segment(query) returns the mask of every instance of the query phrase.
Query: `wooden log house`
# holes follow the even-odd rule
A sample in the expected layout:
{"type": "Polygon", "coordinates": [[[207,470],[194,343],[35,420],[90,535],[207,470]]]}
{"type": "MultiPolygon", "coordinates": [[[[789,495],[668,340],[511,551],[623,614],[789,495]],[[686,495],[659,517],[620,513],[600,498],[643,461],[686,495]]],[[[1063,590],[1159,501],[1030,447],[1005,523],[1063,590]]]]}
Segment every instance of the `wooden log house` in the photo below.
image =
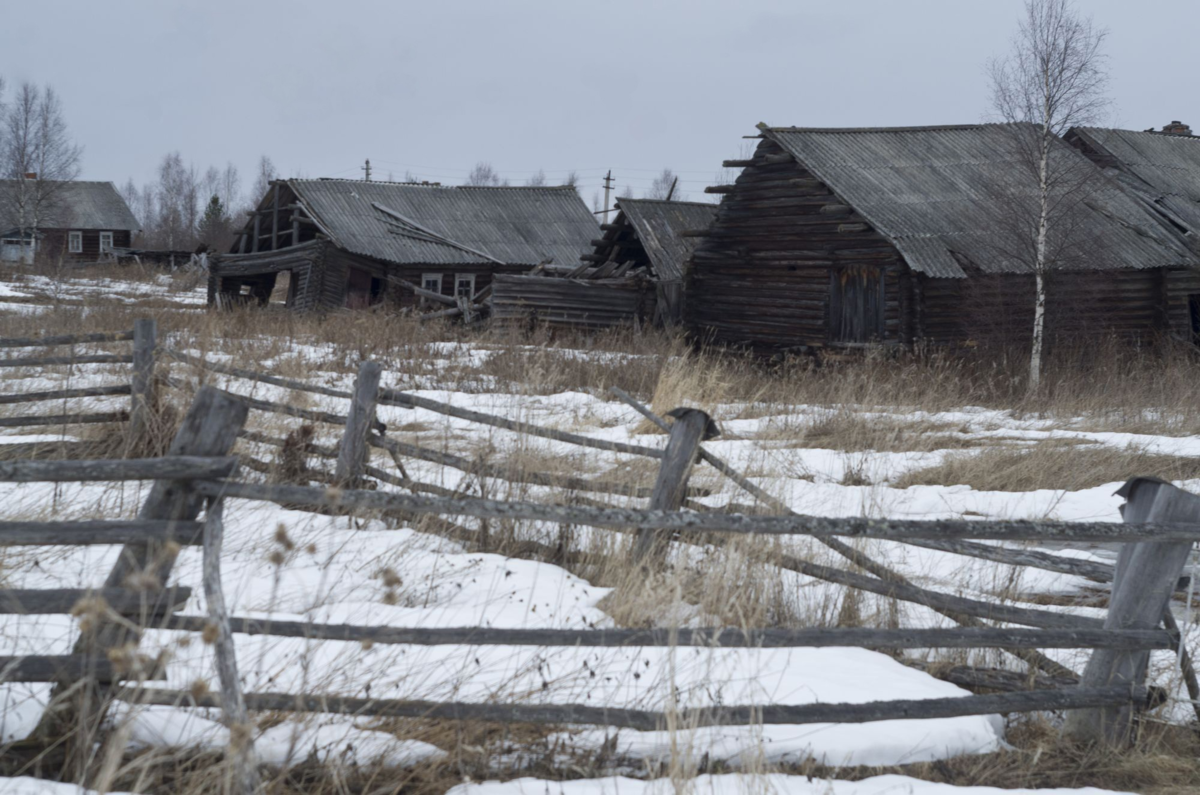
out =
{"type": "Polygon", "coordinates": [[[684,233],[706,229],[715,215],[716,204],[628,198],[618,200],[616,218],[600,227],[604,234],[590,241],[589,250],[580,257],[582,264],[556,279],[551,269],[545,276],[503,276],[496,279],[493,308],[494,317],[509,320],[531,320],[557,326],[600,328],[621,325],[675,325],[682,321],[682,282],[684,265],[699,239],[684,233]]]}
{"type": "MultiPolygon", "coordinates": [[[[1035,290],[1032,260],[1021,236],[1037,206],[1037,174],[1020,160],[1020,142],[1033,132],[1032,125],[977,125],[907,128],[821,129],[760,126],[760,142],[752,159],[724,164],[744,168],[734,184],[707,189],[724,195],[711,228],[693,253],[686,276],[686,322],[696,337],[720,344],[746,346],[765,353],[912,343],[972,345],[993,339],[1026,342],[1032,333],[1035,290]]],[[[1049,339],[1114,334],[1143,339],[1180,330],[1168,307],[1165,284],[1191,278],[1199,257],[1083,157],[1056,138],[1052,161],[1073,176],[1078,193],[1049,241],[1055,267],[1047,276],[1049,339]]]]}
{"type": "MultiPolygon", "coordinates": [[[[1138,131],[1084,127],[1072,128],[1063,138],[1084,154],[1161,222],[1165,230],[1180,237],[1191,250],[1200,252],[1200,138],[1193,135],[1190,126],[1175,121],[1159,130],[1138,131]]],[[[1166,323],[1175,332],[1200,344],[1200,272],[1174,268],[1165,274],[1164,292],[1166,323]]]]}
{"type": "Polygon", "coordinates": [[[39,181],[33,173],[20,180],[0,180],[0,262],[32,262],[35,256],[46,259],[86,262],[94,262],[116,249],[129,247],[141,226],[112,183],[97,181],[73,181],[67,182],[39,181]],[[35,215],[38,216],[36,232],[32,227],[35,215]]]}
{"type": "Polygon", "coordinates": [[[541,262],[573,263],[599,230],[594,217],[572,187],[444,187],[439,185],[323,179],[294,179],[274,181],[243,228],[230,253],[213,258],[210,265],[209,304],[269,303],[281,274],[287,274],[286,307],[299,311],[322,311],[341,307],[362,308],[387,301],[399,306],[423,302],[403,282],[446,296],[472,297],[488,286],[496,273],[522,273],[541,262]]]}

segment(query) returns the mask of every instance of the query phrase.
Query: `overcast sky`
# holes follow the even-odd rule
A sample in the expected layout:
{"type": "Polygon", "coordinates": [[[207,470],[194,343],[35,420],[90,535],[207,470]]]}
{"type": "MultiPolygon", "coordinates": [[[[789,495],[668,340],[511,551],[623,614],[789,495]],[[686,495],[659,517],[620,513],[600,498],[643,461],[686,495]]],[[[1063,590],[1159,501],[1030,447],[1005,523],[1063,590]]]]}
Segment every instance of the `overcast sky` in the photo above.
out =
{"type": "MultiPolygon", "coordinates": [[[[684,2],[447,0],[364,2],[347,0],[41,1],[6,4],[0,72],[11,85],[24,79],[52,84],[62,95],[70,126],[84,149],[85,179],[149,181],[162,154],[176,149],[199,168],[234,162],[248,185],[259,155],[268,154],[283,175],[359,177],[368,156],[379,179],[415,177],[458,184],[476,161],[487,161],[516,185],[541,167],[553,182],[577,169],[588,202],[609,167],[620,186],[641,192],[664,165],[678,172],[686,196],[698,200],[725,158],[738,156],[759,120],[775,125],[832,126],[914,125],[981,122],[989,109],[985,61],[1006,49],[1021,10],[1020,0],[688,1],[684,2]]],[[[1195,0],[1080,0],[1080,7],[1107,29],[1116,125],[1142,129],[1180,118],[1198,126],[1196,44],[1200,6],[1195,0]]]]}

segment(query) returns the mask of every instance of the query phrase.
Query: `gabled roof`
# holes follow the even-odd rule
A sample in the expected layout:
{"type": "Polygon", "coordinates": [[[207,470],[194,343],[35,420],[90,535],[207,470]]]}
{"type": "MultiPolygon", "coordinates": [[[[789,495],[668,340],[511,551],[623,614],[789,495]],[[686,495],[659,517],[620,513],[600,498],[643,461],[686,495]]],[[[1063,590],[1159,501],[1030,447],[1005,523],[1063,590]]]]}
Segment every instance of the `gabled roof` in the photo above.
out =
{"type": "Polygon", "coordinates": [[[505,263],[535,265],[548,258],[558,264],[574,262],[598,232],[598,222],[572,187],[455,187],[324,179],[295,179],[287,181],[299,200],[340,249],[394,263],[463,264],[500,261],[505,263]]]}
{"type": "Polygon", "coordinates": [[[661,281],[681,281],[683,266],[700,240],[696,237],[683,237],[680,233],[687,230],[703,230],[710,226],[717,213],[717,204],[658,200],[625,198],[618,200],[617,206],[633,227],[650,261],[656,278],[661,281]]]}
{"type": "MultiPolygon", "coordinates": [[[[965,277],[964,260],[989,273],[1030,271],[1027,261],[1001,253],[1005,246],[997,245],[997,195],[1023,208],[1036,207],[1037,185],[1032,171],[1021,164],[1013,142],[1034,129],[1031,125],[987,124],[935,127],[834,129],[761,127],[765,137],[778,144],[850,206],[901,252],[911,269],[936,277],[965,277]]],[[[1086,267],[1101,269],[1135,269],[1194,263],[1194,257],[1132,198],[1097,172],[1086,200],[1073,211],[1072,228],[1105,256],[1089,260],[1086,267]]],[[[1051,155],[1072,168],[1095,169],[1081,155],[1057,138],[1051,155]]]]}
{"type": "MultiPolygon", "coordinates": [[[[47,182],[49,199],[44,204],[45,217],[38,223],[42,229],[121,230],[138,231],[142,227],[111,182],[87,181],[47,182]]],[[[13,229],[20,225],[18,209],[21,180],[0,180],[0,228],[13,229]]],[[[26,190],[34,183],[26,183],[26,190]]]]}
{"type": "Polygon", "coordinates": [[[1193,234],[1200,235],[1200,137],[1145,131],[1136,131],[1090,127],[1076,127],[1069,131],[1068,138],[1077,137],[1084,142],[1099,165],[1119,171],[1121,183],[1167,212],[1172,220],[1185,226],[1193,234]]]}

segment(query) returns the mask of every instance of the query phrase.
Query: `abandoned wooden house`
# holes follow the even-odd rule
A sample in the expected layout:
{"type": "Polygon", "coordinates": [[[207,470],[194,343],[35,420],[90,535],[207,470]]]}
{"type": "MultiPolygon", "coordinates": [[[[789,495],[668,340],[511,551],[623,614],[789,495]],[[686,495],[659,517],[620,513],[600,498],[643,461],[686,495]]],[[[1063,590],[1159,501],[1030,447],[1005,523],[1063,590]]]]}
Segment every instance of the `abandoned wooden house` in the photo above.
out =
{"type": "Polygon", "coordinates": [[[573,263],[599,230],[595,218],[572,187],[443,187],[438,185],[322,179],[295,179],[274,181],[241,232],[233,252],[210,260],[209,303],[268,302],[279,293],[287,307],[300,311],[365,307],[386,301],[400,306],[422,303],[437,295],[470,299],[487,289],[496,273],[523,273],[542,262],[573,263]],[[275,290],[280,274],[286,274],[287,287],[275,290]],[[428,295],[419,297],[412,287],[428,295]]]}
{"type": "Polygon", "coordinates": [[[603,235],[590,241],[589,250],[581,256],[582,264],[566,273],[531,276],[498,276],[493,299],[493,316],[499,319],[535,321],[551,325],[597,328],[621,325],[676,325],[682,321],[683,268],[699,238],[684,234],[707,229],[716,212],[716,204],[628,198],[617,201],[618,214],[611,223],[602,224],[603,235]]]}
{"type": "MultiPolygon", "coordinates": [[[[708,189],[724,195],[712,227],[692,255],[686,278],[686,319],[694,335],[721,344],[748,346],[765,352],[921,342],[969,345],[991,340],[1026,341],[1031,336],[1035,301],[1034,280],[1038,199],[1036,171],[1022,160],[1021,145],[1034,131],[1031,125],[981,125],[911,128],[839,129],[772,128],[760,125],[761,140],[752,159],[725,163],[743,170],[734,184],[708,189]]],[[[1055,168],[1070,173],[1076,194],[1059,198],[1065,214],[1053,223],[1047,245],[1052,269],[1046,273],[1048,339],[1113,334],[1147,339],[1166,332],[1179,333],[1178,290],[1192,288],[1198,256],[1085,158],[1056,137],[1050,156],[1055,168]]]]}
{"type": "MultiPolygon", "coordinates": [[[[1082,152],[1153,214],[1168,232],[1180,236],[1193,251],[1200,252],[1200,138],[1193,135],[1189,126],[1175,120],[1158,131],[1138,131],[1084,127],[1072,128],[1064,139],[1082,152]]],[[[1190,330],[1193,341],[1200,342],[1200,271],[1171,273],[1167,281],[1167,301],[1168,323],[1175,330],[1190,330]]]]}
{"type": "Polygon", "coordinates": [[[43,259],[94,262],[118,248],[129,247],[140,225],[126,203],[111,182],[87,181],[54,182],[38,180],[32,173],[22,180],[0,180],[0,261],[31,263],[37,255],[43,259]]]}

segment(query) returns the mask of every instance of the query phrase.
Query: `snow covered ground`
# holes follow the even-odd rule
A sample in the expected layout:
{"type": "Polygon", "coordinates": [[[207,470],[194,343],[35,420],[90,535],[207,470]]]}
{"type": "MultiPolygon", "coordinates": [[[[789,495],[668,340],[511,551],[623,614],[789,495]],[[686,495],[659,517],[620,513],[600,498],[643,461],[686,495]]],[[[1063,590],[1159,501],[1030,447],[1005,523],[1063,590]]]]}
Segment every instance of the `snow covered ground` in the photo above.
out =
{"type": "MultiPolygon", "coordinates": [[[[238,636],[237,653],[245,690],[479,702],[567,703],[660,710],[673,699],[681,707],[745,704],[796,704],[969,696],[967,692],[882,654],[858,649],[598,649],[473,646],[391,646],[238,636]]],[[[228,502],[222,574],[232,614],[285,620],[415,627],[590,628],[615,625],[606,605],[611,592],[556,565],[479,552],[429,532],[379,521],[329,517],[238,500],[228,502]]],[[[845,451],[789,445],[789,430],[810,427],[831,412],[823,406],[761,407],[730,404],[711,407],[725,434],[707,447],[800,513],[835,516],[1030,518],[1119,521],[1117,482],[1079,491],[986,492],[963,485],[895,487],[900,476],[962,453],[962,446],[916,452],[845,451]],[[847,485],[849,472],[870,485],[847,485]]],[[[667,758],[679,744],[737,767],[816,760],[832,765],[896,765],[1003,749],[1005,725],[998,715],[851,725],[761,726],[650,732],[574,727],[545,739],[561,755],[614,752],[635,766],[667,758]]],[[[440,382],[438,373],[462,373],[497,353],[496,347],[449,343],[429,347],[436,359],[420,376],[385,368],[384,383],[447,403],[610,440],[662,447],[662,434],[646,434],[638,414],[609,396],[578,391],[530,396],[514,385],[484,382],[481,391],[458,391],[440,382]]],[[[394,438],[496,463],[518,456],[582,476],[611,477],[628,464],[628,457],[522,436],[425,411],[381,406],[378,415],[394,438]]],[[[1007,566],[889,542],[863,542],[860,547],[923,586],[974,597],[1031,604],[1095,587],[1079,577],[1007,566]]],[[[279,765],[305,758],[403,765],[436,758],[447,750],[396,734],[365,719],[330,717],[279,722],[258,734],[256,747],[263,760],[279,765]]],[[[928,421],[956,429],[938,434],[979,446],[1064,439],[1185,456],[1200,455],[1200,437],[1093,432],[976,407],[929,414],[898,408],[860,407],[862,416],[928,421]]],[[[0,484],[2,518],[114,518],[135,515],[149,484],[0,484]]],[[[98,585],[113,563],[116,547],[0,549],[0,586],[15,589],[98,585]]],[[[752,791],[822,795],[992,795],[989,788],[955,788],[894,776],[851,782],[750,775],[701,777],[693,783],[696,794],[752,791]]],[[[126,706],[113,717],[130,725],[130,745],[222,747],[228,737],[212,713],[183,708],[126,706]]],[[[24,297],[53,290],[79,301],[136,300],[139,291],[181,306],[200,306],[203,292],[178,293],[165,282],[120,284],[78,278],[65,287],[33,280],[0,283],[0,311],[30,312],[24,297]]],[[[670,783],[612,778],[559,783],[532,779],[460,786],[453,795],[650,795],[670,783]]],[[[0,620],[0,654],[67,653],[77,632],[70,616],[2,616],[0,620]]],[[[141,650],[169,654],[165,686],[184,690],[215,678],[210,649],[189,634],[152,629],[141,650]]],[[[795,573],[773,572],[788,615],[825,625],[846,599],[842,589],[795,573]]],[[[2,393],[121,382],[121,367],[80,364],[67,373],[14,369],[0,373],[2,393]]],[[[0,743],[27,736],[46,705],[48,685],[0,685],[0,743]]],[[[311,383],[349,389],[353,380],[345,351],[314,342],[289,351],[311,383]]],[[[858,607],[865,625],[897,621],[903,626],[951,626],[947,618],[919,606],[868,598],[858,607]]],[[[209,382],[238,393],[345,413],[344,401],[216,375],[209,382]]],[[[1155,653],[1150,678],[1174,695],[1163,716],[1180,722],[1190,717],[1172,653],[1155,653]]],[[[440,465],[406,460],[404,466],[412,479],[479,494],[479,477],[440,465]]],[[[185,549],[174,568],[173,581],[196,589],[184,613],[204,616],[199,549],[185,549]]],[[[698,468],[692,483],[713,489],[702,501],[714,507],[751,499],[710,469],[698,468]]],[[[552,488],[488,482],[489,496],[552,500],[562,496],[552,488]]],[[[710,626],[714,616],[700,605],[673,605],[666,594],[661,619],[710,626]]],[[[674,564],[702,569],[726,554],[720,550],[675,545],[674,564]]],[[[511,529],[516,537],[554,544],[562,537],[559,527],[526,522],[511,529]]],[[[297,422],[255,412],[250,425],[280,435],[297,422]]],[[[828,551],[802,538],[785,542],[797,553],[831,563],[828,551]]],[[[58,792],[21,779],[0,779],[0,792],[58,792]]],[[[127,397],[73,400],[78,410],[116,409],[127,397]]],[[[579,550],[591,549],[603,532],[574,528],[570,542],[579,550]]],[[[1111,549],[1056,550],[1059,554],[1112,563],[1111,549]]],[[[1078,671],[1086,651],[1047,652],[1078,671]]],[[[63,437],[59,434],[9,433],[0,443],[63,437]]],[[[243,449],[262,459],[274,458],[274,448],[246,443],[243,449]]],[[[1200,631],[1186,614],[1188,645],[1200,650],[1200,631]]],[[[315,442],[337,443],[337,428],[320,426],[315,442]]],[[[1101,609],[1038,606],[1101,618],[1101,609]]],[[[393,461],[376,449],[372,464],[392,471],[393,461]]],[[[177,363],[171,374],[191,380],[197,371],[177,363]]],[[[1012,664],[995,651],[971,659],[1012,664]]],[[[191,351],[221,362],[221,350],[191,351]]],[[[254,366],[269,371],[276,363],[266,357],[254,366]]],[[[1200,480],[1178,484],[1200,492],[1200,480]]]]}

